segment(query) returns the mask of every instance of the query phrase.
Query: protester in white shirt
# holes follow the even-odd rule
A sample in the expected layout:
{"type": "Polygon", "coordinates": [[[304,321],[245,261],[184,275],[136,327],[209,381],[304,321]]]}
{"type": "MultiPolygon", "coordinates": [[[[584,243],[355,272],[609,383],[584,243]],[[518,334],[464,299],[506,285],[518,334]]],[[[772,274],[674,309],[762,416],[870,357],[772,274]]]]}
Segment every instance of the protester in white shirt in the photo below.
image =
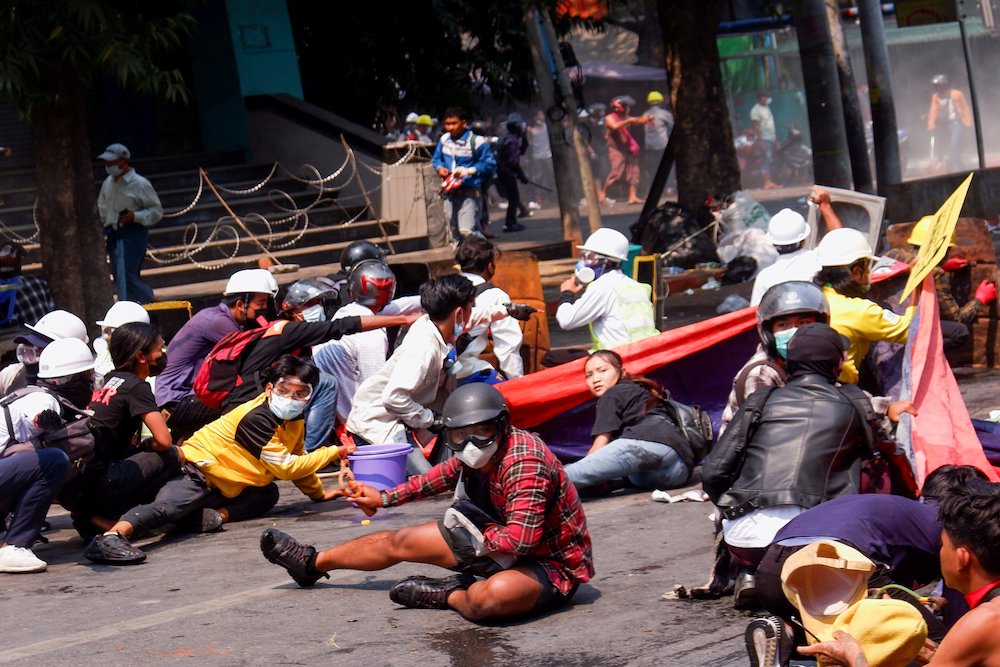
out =
{"type": "Polygon", "coordinates": [[[755,280],[751,295],[750,306],[757,306],[768,289],[778,284],[790,281],[799,281],[810,282],[821,267],[814,251],[803,247],[803,242],[810,236],[811,228],[802,216],[796,212],[786,208],[781,210],[770,220],[765,238],[774,245],[780,257],[773,264],[760,271],[755,280]]]}

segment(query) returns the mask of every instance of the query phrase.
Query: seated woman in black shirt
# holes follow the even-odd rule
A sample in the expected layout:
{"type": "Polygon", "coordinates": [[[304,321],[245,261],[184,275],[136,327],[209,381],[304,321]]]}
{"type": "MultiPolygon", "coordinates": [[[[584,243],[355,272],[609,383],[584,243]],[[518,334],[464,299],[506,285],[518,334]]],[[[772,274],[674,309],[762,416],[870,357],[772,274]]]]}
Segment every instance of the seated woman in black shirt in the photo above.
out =
{"type": "Polygon", "coordinates": [[[600,350],[591,354],[585,365],[586,382],[591,392],[598,398],[592,446],[584,458],[565,467],[566,474],[579,489],[624,477],[634,486],[647,489],[667,489],[682,486],[689,480],[694,463],[689,445],[669,417],[663,403],[667,395],[659,384],[643,376],[633,376],[623,369],[622,357],[610,350],[600,350]]]}
{"type": "Polygon", "coordinates": [[[116,329],[108,346],[116,369],[106,376],[104,386],[94,392],[89,407],[94,413],[90,423],[95,436],[95,455],[82,474],[70,482],[59,495],[60,502],[71,511],[74,526],[83,537],[87,538],[107,530],[126,509],[152,499],[160,487],[180,471],[179,449],[174,446],[164,418],[158,409],[152,390],[145,380],[160,373],[166,364],[164,341],[154,326],[144,323],[128,323],[116,329]],[[143,442],[141,436],[143,424],[153,436],[143,442]]]}

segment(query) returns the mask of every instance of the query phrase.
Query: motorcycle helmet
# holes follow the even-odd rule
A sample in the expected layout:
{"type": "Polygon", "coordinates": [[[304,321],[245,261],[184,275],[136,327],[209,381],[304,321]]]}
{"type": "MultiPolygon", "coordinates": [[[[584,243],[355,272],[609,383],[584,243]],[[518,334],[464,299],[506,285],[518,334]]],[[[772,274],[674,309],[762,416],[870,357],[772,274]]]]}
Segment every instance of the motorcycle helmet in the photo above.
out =
{"type": "Polygon", "coordinates": [[[382,261],[384,260],[385,254],[381,248],[369,241],[363,240],[353,242],[346,248],[343,251],[340,258],[341,270],[344,273],[349,274],[353,266],[364,260],[371,259],[382,261]]]}
{"type": "Polygon", "coordinates": [[[505,435],[509,427],[509,409],[502,395],[492,385],[476,382],[461,386],[449,395],[442,409],[442,419],[445,429],[445,442],[449,449],[460,453],[470,443],[481,450],[490,447],[505,435]],[[479,424],[492,424],[489,435],[467,435],[460,437],[454,431],[479,424]]]}
{"type": "Polygon", "coordinates": [[[829,324],[830,308],[821,288],[812,283],[803,281],[788,281],[773,286],[765,292],[757,309],[757,330],[761,343],[771,357],[775,359],[778,355],[772,328],[774,320],[780,317],[796,314],[815,314],[818,322],[829,324]]]}
{"type": "Polygon", "coordinates": [[[377,260],[364,260],[356,265],[351,272],[348,281],[348,292],[350,300],[371,308],[373,312],[378,313],[394,297],[396,286],[396,279],[393,273],[386,264],[377,260]]]}
{"type": "Polygon", "coordinates": [[[292,311],[302,309],[309,303],[336,296],[336,291],[327,284],[314,279],[304,279],[296,282],[289,287],[283,299],[281,306],[282,312],[287,315],[292,311]]]}

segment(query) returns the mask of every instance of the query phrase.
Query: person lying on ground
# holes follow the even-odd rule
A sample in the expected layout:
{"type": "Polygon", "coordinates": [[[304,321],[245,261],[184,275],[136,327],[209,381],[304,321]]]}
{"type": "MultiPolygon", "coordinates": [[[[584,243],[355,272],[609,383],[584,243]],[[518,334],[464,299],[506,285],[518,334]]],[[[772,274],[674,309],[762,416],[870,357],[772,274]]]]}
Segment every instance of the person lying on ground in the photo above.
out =
{"type": "Polygon", "coordinates": [[[668,394],[658,383],[642,376],[635,376],[624,370],[622,357],[610,350],[599,350],[591,354],[584,367],[586,382],[592,394],[598,398],[595,421],[592,431],[592,446],[585,457],[565,467],[567,477],[580,489],[625,477],[634,486],[645,489],[670,489],[687,484],[696,461],[690,445],[671,419],[664,404],[668,394]]]}
{"type": "MultiPolygon", "coordinates": [[[[971,610],[957,622],[937,647],[928,663],[932,667],[1000,667],[1000,635],[996,630],[1000,625],[1000,485],[972,481],[963,492],[942,499],[938,518],[942,527],[940,558],[941,569],[946,584],[964,593],[971,610]]],[[[822,656],[824,665],[844,665],[848,667],[866,667],[869,663],[857,641],[848,633],[839,631],[834,633],[835,640],[797,649],[804,655],[822,656]]]]}
{"type": "Polygon", "coordinates": [[[90,423],[95,439],[94,457],[81,474],[68,483],[59,495],[59,502],[71,512],[74,527],[85,540],[110,528],[121,512],[133,505],[150,500],[165,482],[177,474],[180,463],[178,452],[146,378],[158,375],[166,365],[164,342],[157,329],[148,323],[130,322],[116,328],[108,347],[115,369],[107,375],[103,386],[93,393],[89,407],[94,413],[90,423]],[[143,425],[150,430],[151,438],[144,440],[141,436],[143,425]]]}
{"type": "Polygon", "coordinates": [[[319,502],[341,496],[340,488],[326,489],[315,472],[354,450],[352,445],[322,447],[304,454],[304,421],[302,417],[318,378],[318,371],[310,363],[285,354],[268,370],[264,392],[199,430],[179,448],[182,464],[181,472],[163,485],[151,503],[129,508],[106,533],[94,537],[83,554],[91,562],[121,566],[145,561],[146,554],[131,544],[130,538],[169,524],[178,524],[195,532],[215,532],[226,523],[258,517],[273,507],[279,494],[275,479],[290,480],[310,499],[319,502]]]}
{"type": "Polygon", "coordinates": [[[594,572],[590,537],[579,498],[558,460],[537,436],[510,426],[508,406],[493,385],[473,383],[457,388],[444,405],[444,440],[456,456],[392,489],[380,491],[366,484],[351,500],[372,511],[454,490],[455,500],[443,519],[392,531],[377,532],[321,551],[299,542],[277,529],[267,529],[261,536],[261,549],[268,560],[284,567],[300,586],[309,587],[334,569],[381,570],[402,562],[426,563],[457,571],[461,574],[441,579],[418,576],[399,581],[390,591],[390,598],[396,603],[415,608],[453,609],[469,620],[482,621],[528,615],[568,603],[581,583],[588,581],[594,572]]]}
{"type": "Polygon", "coordinates": [[[425,282],[420,289],[421,306],[425,312],[410,328],[404,339],[378,373],[363,382],[357,389],[346,427],[358,445],[408,441],[414,448],[408,459],[407,467],[410,474],[426,473],[431,467],[420,448],[426,432],[439,433],[443,426],[438,411],[454,383],[454,377],[458,370],[453,355],[455,341],[472,326],[508,316],[508,306],[500,305],[483,310],[474,309],[475,286],[462,275],[450,274],[425,282]]]}

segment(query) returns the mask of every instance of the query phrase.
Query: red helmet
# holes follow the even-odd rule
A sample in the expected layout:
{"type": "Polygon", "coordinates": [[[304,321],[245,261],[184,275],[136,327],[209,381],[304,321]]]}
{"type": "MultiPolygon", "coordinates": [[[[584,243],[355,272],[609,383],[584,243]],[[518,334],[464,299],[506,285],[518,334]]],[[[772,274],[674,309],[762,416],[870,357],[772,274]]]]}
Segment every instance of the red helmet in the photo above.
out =
{"type": "Polygon", "coordinates": [[[353,267],[348,282],[348,292],[351,300],[372,309],[376,313],[382,310],[394,297],[396,286],[396,277],[385,263],[377,260],[364,260],[353,267]]]}

